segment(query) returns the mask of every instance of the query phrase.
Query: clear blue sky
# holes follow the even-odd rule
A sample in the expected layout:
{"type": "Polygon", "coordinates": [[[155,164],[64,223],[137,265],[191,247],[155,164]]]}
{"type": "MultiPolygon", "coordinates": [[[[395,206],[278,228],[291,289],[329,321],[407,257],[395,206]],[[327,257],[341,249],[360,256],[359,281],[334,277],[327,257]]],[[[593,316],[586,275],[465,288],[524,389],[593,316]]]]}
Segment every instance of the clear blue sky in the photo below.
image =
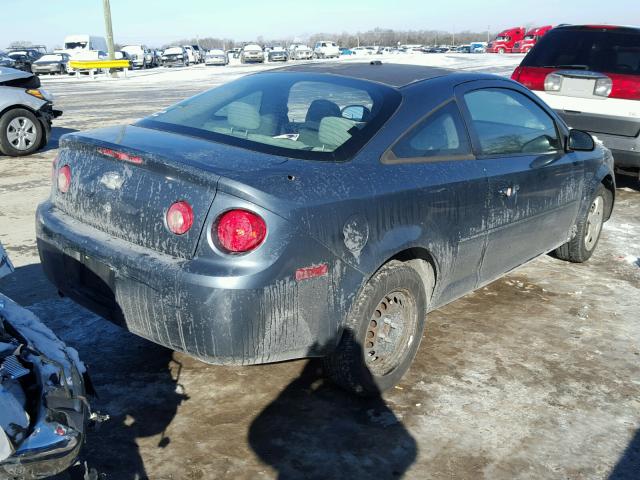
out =
{"type": "MultiPolygon", "coordinates": [[[[250,41],[261,35],[266,38],[294,39],[318,32],[361,31],[377,27],[400,29],[485,30],[489,24],[493,32],[509,26],[529,24],[586,23],[603,23],[640,24],[640,0],[540,0],[528,1],[506,0],[446,0],[432,3],[425,0],[281,0],[268,2],[253,0],[220,1],[194,0],[111,0],[115,42],[121,43],[145,43],[153,47],[183,38],[199,36],[223,37],[250,41]]],[[[76,33],[84,33],[104,36],[104,25],[101,0],[0,0],[0,50],[12,41],[25,40],[44,44],[50,47],[61,46],[65,35],[76,33]]]]}

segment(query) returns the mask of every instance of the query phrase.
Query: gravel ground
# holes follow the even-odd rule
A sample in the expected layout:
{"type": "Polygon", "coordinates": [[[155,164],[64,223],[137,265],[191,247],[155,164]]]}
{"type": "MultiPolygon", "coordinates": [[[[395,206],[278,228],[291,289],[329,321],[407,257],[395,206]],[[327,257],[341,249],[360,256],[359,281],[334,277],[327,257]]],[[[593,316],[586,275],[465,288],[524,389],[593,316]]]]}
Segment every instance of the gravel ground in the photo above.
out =
{"type": "MultiPolygon", "coordinates": [[[[597,251],[588,263],[575,266],[545,256],[484,288],[432,313],[415,364],[400,385],[382,397],[364,401],[348,396],[321,380],[316,362],[303,361],[239,368],[211,366],[132,336],[58,295],[42,275],[35,246],[34,207],[48,195],[51,165],[61,133],[127,122],[161,109],[181,99],[244,74],[270,66],[238,66],[139,71],[124,79],[48,78],[43,81],[65,113],[55,124],[52,140],[46,150],[23,160],[0,157],[0,238],[18,268],[14,274],[0,282],[0,290],[36,313],[88,362],[100,397],[93,405],[112,419],[88,435],[85,459],[107,479],[338,478],[484,478],[488,479],[543,478],[561,479],[640,478],[640,207],[640,186],[634,179],[619,177],[618,201],[612,220],[606,224],[597,251]]],[[[422,63],[508,75],[521,56],[473,55],[419,55],[387,59],[404,63],[422,63]]]]}

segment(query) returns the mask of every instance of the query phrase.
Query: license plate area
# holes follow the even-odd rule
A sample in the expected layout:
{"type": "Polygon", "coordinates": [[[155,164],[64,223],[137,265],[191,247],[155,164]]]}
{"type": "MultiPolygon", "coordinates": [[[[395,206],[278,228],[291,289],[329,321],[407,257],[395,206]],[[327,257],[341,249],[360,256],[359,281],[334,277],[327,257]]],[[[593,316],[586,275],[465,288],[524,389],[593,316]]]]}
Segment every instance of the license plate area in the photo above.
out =
{"type": "Polygon", "coordinates": [[[562,83],[561,94],[574,97],[585,98],[592,98],[594,97],[593,93],[596,80],[594,79],[578,78],[563,76],[562,83]]]}

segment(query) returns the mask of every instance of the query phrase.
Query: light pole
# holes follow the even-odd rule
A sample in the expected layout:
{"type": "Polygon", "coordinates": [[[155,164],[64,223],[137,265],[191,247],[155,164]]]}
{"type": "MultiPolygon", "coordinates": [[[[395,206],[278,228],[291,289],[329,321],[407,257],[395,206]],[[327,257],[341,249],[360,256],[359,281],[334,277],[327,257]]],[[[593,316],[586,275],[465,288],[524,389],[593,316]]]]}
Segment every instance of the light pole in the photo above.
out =
{"type": "Polygon", "coordinates": [[[109,60],[115,60],[115,54],[113,38],[113,33],[111,17],[110,4],[109,0],[103,0],[103,5],[105,25],[107,46],[108,50],[108,56],[109,60]]]}

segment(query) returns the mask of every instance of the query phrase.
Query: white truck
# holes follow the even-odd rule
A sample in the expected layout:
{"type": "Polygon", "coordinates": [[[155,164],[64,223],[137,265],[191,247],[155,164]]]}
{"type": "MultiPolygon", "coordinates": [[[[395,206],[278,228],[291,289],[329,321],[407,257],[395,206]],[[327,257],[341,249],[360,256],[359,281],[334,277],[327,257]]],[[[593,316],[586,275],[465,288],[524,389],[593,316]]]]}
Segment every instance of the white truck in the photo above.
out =
{"type": "Polygon", "coordinates": [[[107,45],[104,37],[96,36],[85,34],[75,34],[66,36],[64,40],[64,46],[61,52],[66,53],[73,59],[79,53],[90,51],[100,51],[107,52],[107,45]]]}
{"type": "Polygon", "coordinates": [[[314,47],[314,53],[317,58],[339,58],[340,54],[340,50],[338,45],[332,41],[318,41],[314,47]]]}

